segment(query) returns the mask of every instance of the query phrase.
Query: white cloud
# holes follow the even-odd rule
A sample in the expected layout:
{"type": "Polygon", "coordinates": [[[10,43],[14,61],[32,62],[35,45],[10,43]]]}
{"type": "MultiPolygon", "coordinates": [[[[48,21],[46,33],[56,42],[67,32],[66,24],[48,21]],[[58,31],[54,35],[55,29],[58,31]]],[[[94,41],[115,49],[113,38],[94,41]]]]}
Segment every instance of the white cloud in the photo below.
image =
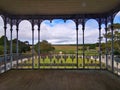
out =
{"type": "MultiPolygon", "coordinates": [[[[98,40],[99,34],[99,30],[96,28],[90,27],[92,26],[87,25],[84,32],[85,40],[84,38],[85,41],[83,42],[88,43],[96,43],[98,40]]],[[[80,30],[79,35],[80,35],[79,38],[79,43],[82,43],[83,40],[82,39],[83,35],[82,30],[80,30]]],[[[105,30],[103,28],[101,31],[101,35],[102,37],[104,32],[105,34],[105,30]]],[[[81,27],[80,26],[80,28],[81,28],[81,27]]]]}
{"type": "Polygon", "coordinates": [[[76,32],[74,28],[75,27],[71,28],[71,25],[67,23],[68,24],[61,23],[63,24],[58,24],[53,27],[51,27],[48,25],[45,26],[44,24],[41,28],[42,29],[41,32],[41,39],[44,40],[45,39],[51,42],[51,43],[58,44],[58,42],[63,44],[68,43],[74,43],[75,42],[74,38],[75,40],[75,34],[76,36],[75,32],[76,32]]]}

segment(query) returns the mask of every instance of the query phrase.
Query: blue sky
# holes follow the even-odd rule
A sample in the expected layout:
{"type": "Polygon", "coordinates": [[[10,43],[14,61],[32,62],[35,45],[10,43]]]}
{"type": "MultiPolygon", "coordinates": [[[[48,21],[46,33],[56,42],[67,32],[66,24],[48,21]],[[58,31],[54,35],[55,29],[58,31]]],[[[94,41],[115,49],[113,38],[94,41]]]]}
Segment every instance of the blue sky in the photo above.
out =
{"type": "MultiPolygon", "coordinates": [[[[65,23],[64,20],[60,19],[54,19],[54,21],[53,19],[51,23],[49,20],[47,20],[43,21],[41,25],[41,40],[46,40],[53,44],[75,44],[76,42],[76,34],[75,23],[71,20],[67,20],[65,23]]],[[[90,20],[89,19],[85,25],[85,43],[96,43],[98,40],[99,33],[98,28],[98,24],[95,20],[91,19],[90,20]]],[[[23,41],[29,41],[30,44],[32,41],[32,33],[31,26],[30,22],[24,20],[24,21],[21,22],[19,26],[19,39],[23,41]]],[[[0,36],[4,35],[3,26],[3,22],[1,17],[0,19],[0,36]]],[[[79,25],[79,43],[82,43],[82,34],[81,25],[79,25]]],[[[114,23],[120,23],[120,11],[115,18],[114,21],[114,23]]],[[[38,40],[38,35],[37,26],[35,26],[35,44],[38,40]]],[[[10,27],[11,26],[7,25],[7,36],[9,40],[10,38],[10,27]]],[[[14,25],[13,30],[13,39],[16,38],[16,28],[14,25]]],[[[104,32],[104,25],[102,25],[102,35],[104,32]]]]}

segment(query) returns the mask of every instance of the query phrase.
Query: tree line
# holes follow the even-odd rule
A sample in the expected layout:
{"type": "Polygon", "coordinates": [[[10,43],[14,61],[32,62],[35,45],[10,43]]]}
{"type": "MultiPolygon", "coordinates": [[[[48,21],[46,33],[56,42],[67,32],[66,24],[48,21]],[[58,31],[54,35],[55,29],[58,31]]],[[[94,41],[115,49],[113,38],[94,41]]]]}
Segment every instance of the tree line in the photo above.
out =
{"type": "MultiPolygon", "coordinates": [[[[39,43],[35,44],[35,48],[34,49],[37,54],[38,52],[39,44],[40,46],[40,53],[46,54],[44,53],[49,53],[55,50],[55,49],[52,45],[52,44],[45,40],[44,40],[40,42],[40,45],[39,43]]],[[[7,54],[10,54],[10,45],[11,41],[10,40],[9,41],[7,37],[3,36],[1,37],[0,38],[0,55],[3,55],[4,53],[4,38],[6,38],[6,44],[7,50],[7,54]]],[[[32,45],[27,44],[30,42],[27,41],[23,42],[19,40],[18,41],[19,46],[18,49],[19,51],[17,52],[22,53],[30,52],[31,50],[30,46],[32,45]]],[[[17,45],[17,39],[13,39],[15,40],[12,40],[12,52],[15,53],[16,53],[17,45]]]]}
{"type": "MultiPolygon", "coordinates": [[[[114,50],[113,50],[115,55],[120,55],[120,24],[119,23],[115,23],[114,25],[113,23],[113,29],[114,27],[113,34],[113,39],[114,41],[113,40],[114,46],[114,50]]],[[[107,52],[109,53],[111,53],[111,48],[112,38],[111,25],[109,25],[107,30],[107,34],[103,34],[103,37],[101,38],[107,38],[108,40],[107,45],[104,44],[106,43],[102,43],[101,49],[104,54],[106,51],[105,51],[107,47],[107,52]]]]}
{"type": "MultiPolygon", "coordinates": [[[[0,55],[3,55],[4,53],[4,38],[6,38],[6,44],[7,50],[7,54],[10,54],[10,41],[11,43],[10,39],[9,41],[7,37],[3,36],[0,38],[0,55]]],[[[19,49],[18,47],[19,53],[27,53],[25,52],[30,51],[30,44],[29,46],[28,42],[23,42],[19,40],[18,39],[19,49]]],[[[16,53],[16,47],[17,39],[13,39],[15,40],[12,40],[12,51],[14,53],[16,53]]]]}
{"type": "Polygon", "coordinates": [[[38,52],[39,49],[38,48],[40,47],[40,52],[41,54],[45,54],[52,53],[55,49],[53,45],[47,41],[46,40],[42,40],[42,41],[37,43],[35,46],[35,50],[38,54],[39,50],[38,52]],[[40,45],[41,46],[39,46],[39,45],[40,45]]]}

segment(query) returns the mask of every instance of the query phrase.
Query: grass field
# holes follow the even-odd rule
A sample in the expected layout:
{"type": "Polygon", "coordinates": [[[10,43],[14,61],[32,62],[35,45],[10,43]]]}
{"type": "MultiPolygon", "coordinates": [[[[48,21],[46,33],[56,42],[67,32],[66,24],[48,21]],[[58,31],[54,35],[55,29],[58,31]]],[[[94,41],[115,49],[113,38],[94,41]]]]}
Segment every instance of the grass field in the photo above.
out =
{"type": "MultiPolygon", "coordinates": [[[[76,53],[76,48],[77,50],[76,45],[53,45],[55,49],[55,53],[56,51],[58,53],[62,51],[63,53],[74,54],[76,53]]],[[[97,50],[85,50],[85,54],[88,55],[98,55],[98,54],[97,50]]],[[[83,47],[82,46],[78,46],[78,54],[82,55],[82,51],[83,53],[82,49],[83,47]]]]}
{"type": "Polygon", "coordinates": [[[70,45],[54,45],[55,51],[55,52],[60,53],[58,52],[69,53],[70,54],[71,53],[75,53],[76,51],[76,46],[72,45],[74,46],[70,45]]]}

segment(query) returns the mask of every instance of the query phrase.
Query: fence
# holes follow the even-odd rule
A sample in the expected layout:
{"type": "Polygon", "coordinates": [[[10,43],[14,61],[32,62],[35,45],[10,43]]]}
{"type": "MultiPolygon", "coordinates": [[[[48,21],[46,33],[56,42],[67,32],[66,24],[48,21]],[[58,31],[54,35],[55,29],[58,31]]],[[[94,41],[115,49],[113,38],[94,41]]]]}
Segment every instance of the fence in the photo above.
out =
{"type": "Polygon", "coordinates": [[[114,71],[112,71],[112,66],[111,55],[107,55],[107,56],[107,60],[105,55],[103,55],[101,57],[101,62],[98,55],[86,55],[84,60],[83,61],[83,57],[82,55],[78,55],[78,59],[76,55],[77,54],[48,54],[39,56],[35,55],[37,56],[33,56],[30,54],[19,54],[19,56],[18,56],[15,54],[13,54],[12,57],[9,55],[7,55],[7,59],[6,62],[4,56],[0,56],[0,73],[2,73],[11,69],[76,69],[80,70],[81,69],[92,69],[103,70],[107,70],[112,72],[118,75],[120,75],[120,56],[114,56],[114,71]]]}

